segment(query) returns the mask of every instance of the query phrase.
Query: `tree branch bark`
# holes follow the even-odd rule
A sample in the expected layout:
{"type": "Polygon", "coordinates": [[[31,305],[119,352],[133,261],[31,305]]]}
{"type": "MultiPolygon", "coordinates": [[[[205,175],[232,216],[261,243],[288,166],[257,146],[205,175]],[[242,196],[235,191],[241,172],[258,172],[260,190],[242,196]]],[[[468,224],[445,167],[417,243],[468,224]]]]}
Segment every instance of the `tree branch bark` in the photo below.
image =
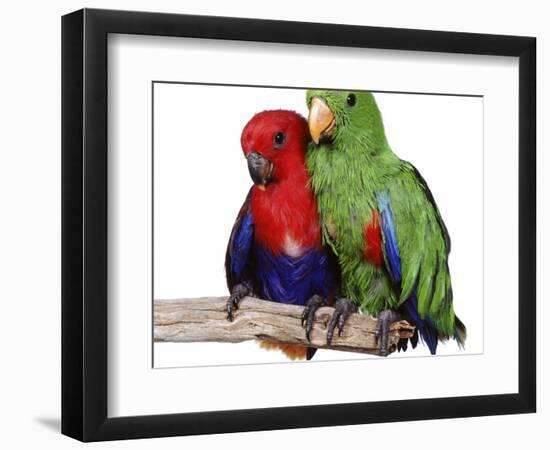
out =
{"type": "MultiPolygon", "coordinates": [[[[328,322],[335,308],[329,307],[319,308],[316,313],[314,326],[308,342],[305,336],[305,331],[301,324],[301,315],[304,307],[273,302],[248,297],[242,300],[232,322],[227,321],[226,303],[227,297],[209,297],[205,298],[168,300],[154,300],[154,342],[218,342],[235,343],[256,339],[260,339],[278,343],[282,343],[343,351],[347,351],[379,355],[378,347],[375,339],[376,319],[365,315],[353,314],[348,318],[342,336],[335,335],[330,346],[326,342],[326,333],[328,322]]],[[[390,351],[395,351],[399,339],[412,337],[415,327],[405,321],[392,323],[389,337],[390,351]]]]}

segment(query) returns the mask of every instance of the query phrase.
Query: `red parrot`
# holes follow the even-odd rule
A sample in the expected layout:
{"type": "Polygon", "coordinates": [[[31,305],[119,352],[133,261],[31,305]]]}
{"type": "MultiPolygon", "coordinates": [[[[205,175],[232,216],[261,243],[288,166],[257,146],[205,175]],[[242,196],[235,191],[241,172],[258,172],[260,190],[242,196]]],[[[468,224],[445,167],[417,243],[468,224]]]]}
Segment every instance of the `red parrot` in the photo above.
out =
{"type": "MultiPolygon", "coordinates": [[[[309,177],[305,165],[305,154],[309,140],[308,124],[304,118],[295,112],[283,110],[258,112],[246,125],[241,136],[242,149],[246,158],[250,175],[254,183],[238,215],[232,230],[227,249],[225,265],[227,282],[230,294],[227,305],[228,319],[232,320],[240,299],[250,295],[268,300],[287,304],[308,305],[304,312],[303,319],[311,330],[315,305],[325,304],[335,291],[338,283],[338,271],[335,257],[322,244],[316,199],[309,187],[309,177]]],[[[291,359],[311,359],[316,349],[306,347],[276,344],[262,341],[261,346],[280,349],[291,359]]]]}

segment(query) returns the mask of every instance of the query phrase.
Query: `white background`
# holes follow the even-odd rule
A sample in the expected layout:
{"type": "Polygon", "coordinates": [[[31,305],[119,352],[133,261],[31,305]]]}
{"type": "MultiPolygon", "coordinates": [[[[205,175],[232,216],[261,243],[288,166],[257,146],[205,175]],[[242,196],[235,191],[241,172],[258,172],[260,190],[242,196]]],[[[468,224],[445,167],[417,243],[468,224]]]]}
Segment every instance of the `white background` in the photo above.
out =
{"type": "MultiPolygon", "coordinates": [[[[33,446],[72,448],[80,444],[59,435],[60,317],[60,158],[59,154],[60,140],[60,15],[81,7],[84,3],[64,1],[55,3],[31,2],[12,3],[5,7],[1,19],[2,72],[2,162],[0,166],[1,194],[4,216],[0,243],[4,313],[0,335],[3,353],[2,380],[0,387],[2,431],[0,441],[8,448],[26,448],[33,446]]],[[[254,2],[190,1],[185,3],[160,0],[154,3],[139,0],[102,2],[90,0],[85,6],[287,19],[494,33],[534,35],[538,37],[539,96],[538,100],[539,150],[550,135],[544,127],[543,105],[548,106],[549,32],[543,2],[478,2],[465,0],[451,4],[433,1],[378,3],[373,5],[342,1],[335,8],[333,2],[254,2]]],[[[550,418],[550,400],[546,383],[539,383],[539,413],[535,415],[481,418],[253,433],[100,444],[95,447],[140,448],[180,448],[186,446],[197,448],[275,448],[313,444],[318,448],[332,448],[343,441],[383,446],[387,433],[397,432],[404,436],[430,436],[423,440],[423,448],[440,448],[443,441],[450,450],[487,445],[503,448],[519,448],[545,440],[545,426],[550,418]]],[[[549,343],[548,333],[543,337],[539,326],[539,380],[548,379],[549,353],[542,348],[549,343]]],[[[542,209],[542,196],[547,197],[548,185],[539,179],[539,231],[548,226],[547,208],[542,209]]],[[[550,250],[547,235],[540,233],[539,274],[543,274],[547,266],[544,256],[550,250]]],[[[548,157],[540,152],[539,175],[548,169],[548,157]]],[[[548,306],[540,301],[539,319],[549,311],[548,306]]],[[[548,287],[547,282],[540,281],[539,299],[548,287]]]]}
{"type": "MultiPolygon", "coordinates": [[[[240,135],[244,126],[254,113],[267,109],[292,109],[306,117],[305,90],[154,83],[154,169],[154,217],[154,299],[161,299],[227,295],[224,267],[226,245],[236,215],[252,184],[240,145],[240,135]]],[[[451,235],[453,249],[450,261],[456,312],[469,329],[466,350],[462,352],[454,341],[439,346],[438,355],[482,353],[483,341],[483,99],[479,97],[375,93],[376,101],[383,115],[387,138],[395,152],[402,158],[415,164],[429,184],[451,235]]],[[[155,343],[154,348],[154,367],[176,367],[221,364],[288,362],[286,356],[278,351],[266,352],[253,342],[237,344],[202,343],[198,344],[177,344],[155,343]]],[[[313,360],[364,359],[365,355],[343,352],[319,350],[313,360]]],[[[421,345],[416,350],[392,355],[398,357],[429,355],[428,347],[421,345]]]]}

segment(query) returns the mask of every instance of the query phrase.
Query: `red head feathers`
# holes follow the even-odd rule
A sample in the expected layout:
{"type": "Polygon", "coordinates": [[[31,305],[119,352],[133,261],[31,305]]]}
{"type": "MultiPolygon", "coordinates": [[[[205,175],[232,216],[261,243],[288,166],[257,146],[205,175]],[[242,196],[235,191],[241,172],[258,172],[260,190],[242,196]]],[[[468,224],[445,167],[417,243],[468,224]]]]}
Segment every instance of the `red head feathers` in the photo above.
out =
{"type": "Polygon", "coordinates": [[[309,138],[308,124],[302,116],[292,111],[278,110],[260,112],[254,116],[244,128],[241,138],[241,143],[243,151],[248,160],[250,172],[254,182],[262,189],[267,188],[269,184],[285,181],[288,177],[296,177],[297,172],[305,173],[305,152],[309,138]]]}
{"type": "Polygon", "coordinates": [[[250,173],[255,185],[252,191],[251,208],[254,216],[256,240],[276,254],[282,252],[292,256],[299,256],[308,250],[321,247],[320,232],[316,200],[309,187],[309,178],[305,165],[305,154],[309,140],[309,132],[306,120],[295,112],[283,110],[261,112],[255,115],[244,128],[241,139],[243,151],[247,158],[250,173]]]}

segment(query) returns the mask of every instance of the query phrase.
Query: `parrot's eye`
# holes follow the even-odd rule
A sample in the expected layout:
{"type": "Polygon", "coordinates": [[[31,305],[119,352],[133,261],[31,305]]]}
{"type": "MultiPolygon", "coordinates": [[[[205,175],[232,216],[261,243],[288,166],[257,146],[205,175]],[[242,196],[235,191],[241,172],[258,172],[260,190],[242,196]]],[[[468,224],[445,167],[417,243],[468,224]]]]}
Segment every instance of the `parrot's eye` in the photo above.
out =
{"type": "Polygon", "coordinates": [[[286,139],[286,135],[282,132],[280,131],[276,133],[273,139],[274,140],[274,144],[276,148],[279,148],[285,143],[286,139]]]}
{"type": "Polygon", "coordinates": [[[355,94],[351,93],[347,96],[347,97],[346,101],[348,105],[348,106],[353,107],[356,103],[356,98],[355,94]]]}

